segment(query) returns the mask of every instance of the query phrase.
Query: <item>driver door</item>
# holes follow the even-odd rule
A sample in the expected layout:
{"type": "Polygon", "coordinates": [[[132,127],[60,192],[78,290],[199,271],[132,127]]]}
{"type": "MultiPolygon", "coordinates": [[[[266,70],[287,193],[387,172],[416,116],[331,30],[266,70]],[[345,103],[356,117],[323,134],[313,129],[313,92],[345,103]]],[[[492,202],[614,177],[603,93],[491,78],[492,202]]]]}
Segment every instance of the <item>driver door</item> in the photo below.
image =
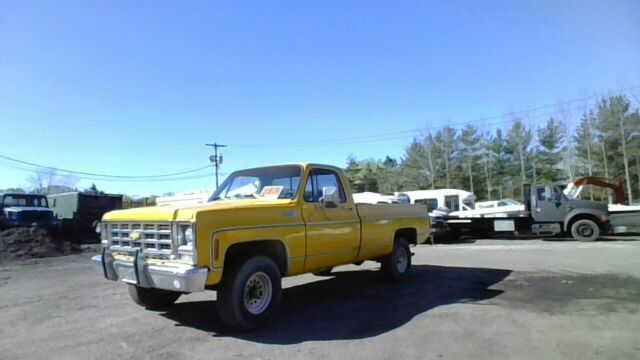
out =
{"type": "Polygon", "coordinates": [[[305,271],[311,271],[347,263],[354,261],[358,252],[360,243],[360,223],[352,199],[347,199],[338,174],[330,169],[315,168],[311,170],[308,175],[303,198],[302,213],[306,228],[306,252],[305,271]],[[323,189],[325,193],[329,189],[336,190],[338,194],[338,203],[328,206],[322,203],[323,189]]]}
{"type": "Polygon", "coordinates": [[[560,190],[553,186],[548,186],[544,187],[540,187],[536,188],[536,205],[533,213],[534,219],[538,222],[563,222],[566,212],[566,201],[564,201],[563,196],[560,190]]]}

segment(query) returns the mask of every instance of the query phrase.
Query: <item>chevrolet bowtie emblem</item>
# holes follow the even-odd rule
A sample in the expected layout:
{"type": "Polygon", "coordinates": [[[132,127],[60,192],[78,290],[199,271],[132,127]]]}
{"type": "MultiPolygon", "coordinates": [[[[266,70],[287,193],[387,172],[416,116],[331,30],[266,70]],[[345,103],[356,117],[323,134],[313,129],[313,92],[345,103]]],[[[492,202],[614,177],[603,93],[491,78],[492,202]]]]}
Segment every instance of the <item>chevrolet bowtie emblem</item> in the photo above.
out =
{"type": "Polygon", "coordinates": [[[129,239],[134,241],[139,240],[141,235],[140,232],[136,231],[134,231],[129,234],[129,239]]]}

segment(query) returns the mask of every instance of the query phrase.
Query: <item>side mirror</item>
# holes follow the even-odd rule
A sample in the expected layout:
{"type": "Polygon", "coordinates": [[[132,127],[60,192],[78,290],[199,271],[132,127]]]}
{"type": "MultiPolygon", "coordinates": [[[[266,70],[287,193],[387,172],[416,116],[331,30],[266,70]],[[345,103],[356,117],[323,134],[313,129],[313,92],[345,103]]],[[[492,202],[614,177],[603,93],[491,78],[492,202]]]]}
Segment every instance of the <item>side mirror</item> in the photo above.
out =
{"type": "Polygon", "coordinates": [[[322,197],[319,202],[326,208],[336,208],[340,200],[339,194],[336,187],[332,186],[322,187],[322,197]]]}

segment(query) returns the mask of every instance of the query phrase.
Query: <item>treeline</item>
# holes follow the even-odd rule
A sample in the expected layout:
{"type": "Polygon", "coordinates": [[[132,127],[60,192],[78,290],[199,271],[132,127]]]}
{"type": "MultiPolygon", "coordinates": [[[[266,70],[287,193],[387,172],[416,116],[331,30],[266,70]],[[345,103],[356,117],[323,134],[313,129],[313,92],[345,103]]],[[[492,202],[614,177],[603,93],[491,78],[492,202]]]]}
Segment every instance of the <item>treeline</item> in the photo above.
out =
{"type": "MultiPolygon", "coordinates": [[[[404,156],[399,161],[388,156],[383,160],[358,160],[351,156],[347,159],[347,174],[355,192],[370,191],[384,193],[418,189],[463,188],[475,193],[480,201],[509,197],[517,199],[521,198],[522,184],[526,182],[539,184],[567,182],[583,176],[598,176],[609,180],[622,179],[625,185],[625,192],[629,203],[640,200],[640,114],[638,108],[633,109],[628,98],[622,94],[603,98],[582,113],[579,119],[570,119],[566,112],[559,111],[557,116],[548,118],[539,125],[529,126],[521,118],[513,117],[506,129],[498,127],[491,131],[483,131],[470,123],[460,129],[448,126],[415,138],[407,147],[404,156]]],[[[595,200],[607,200],[609,191],[589,188],[581,196],[595,200]]]]}

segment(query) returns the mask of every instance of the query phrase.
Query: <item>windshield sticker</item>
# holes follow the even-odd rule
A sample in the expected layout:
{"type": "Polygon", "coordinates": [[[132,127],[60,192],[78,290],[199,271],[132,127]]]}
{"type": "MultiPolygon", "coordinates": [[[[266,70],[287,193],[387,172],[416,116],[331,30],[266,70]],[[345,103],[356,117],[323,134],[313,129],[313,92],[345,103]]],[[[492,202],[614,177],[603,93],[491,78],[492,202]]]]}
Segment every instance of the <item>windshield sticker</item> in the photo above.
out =
{"type": "Polygon", "coordinates": [[[261,197],[269,199],[277,199],[282,191],[284,187],[285,186],[265,186],[262,190],[260,194],[261,197]]]}

